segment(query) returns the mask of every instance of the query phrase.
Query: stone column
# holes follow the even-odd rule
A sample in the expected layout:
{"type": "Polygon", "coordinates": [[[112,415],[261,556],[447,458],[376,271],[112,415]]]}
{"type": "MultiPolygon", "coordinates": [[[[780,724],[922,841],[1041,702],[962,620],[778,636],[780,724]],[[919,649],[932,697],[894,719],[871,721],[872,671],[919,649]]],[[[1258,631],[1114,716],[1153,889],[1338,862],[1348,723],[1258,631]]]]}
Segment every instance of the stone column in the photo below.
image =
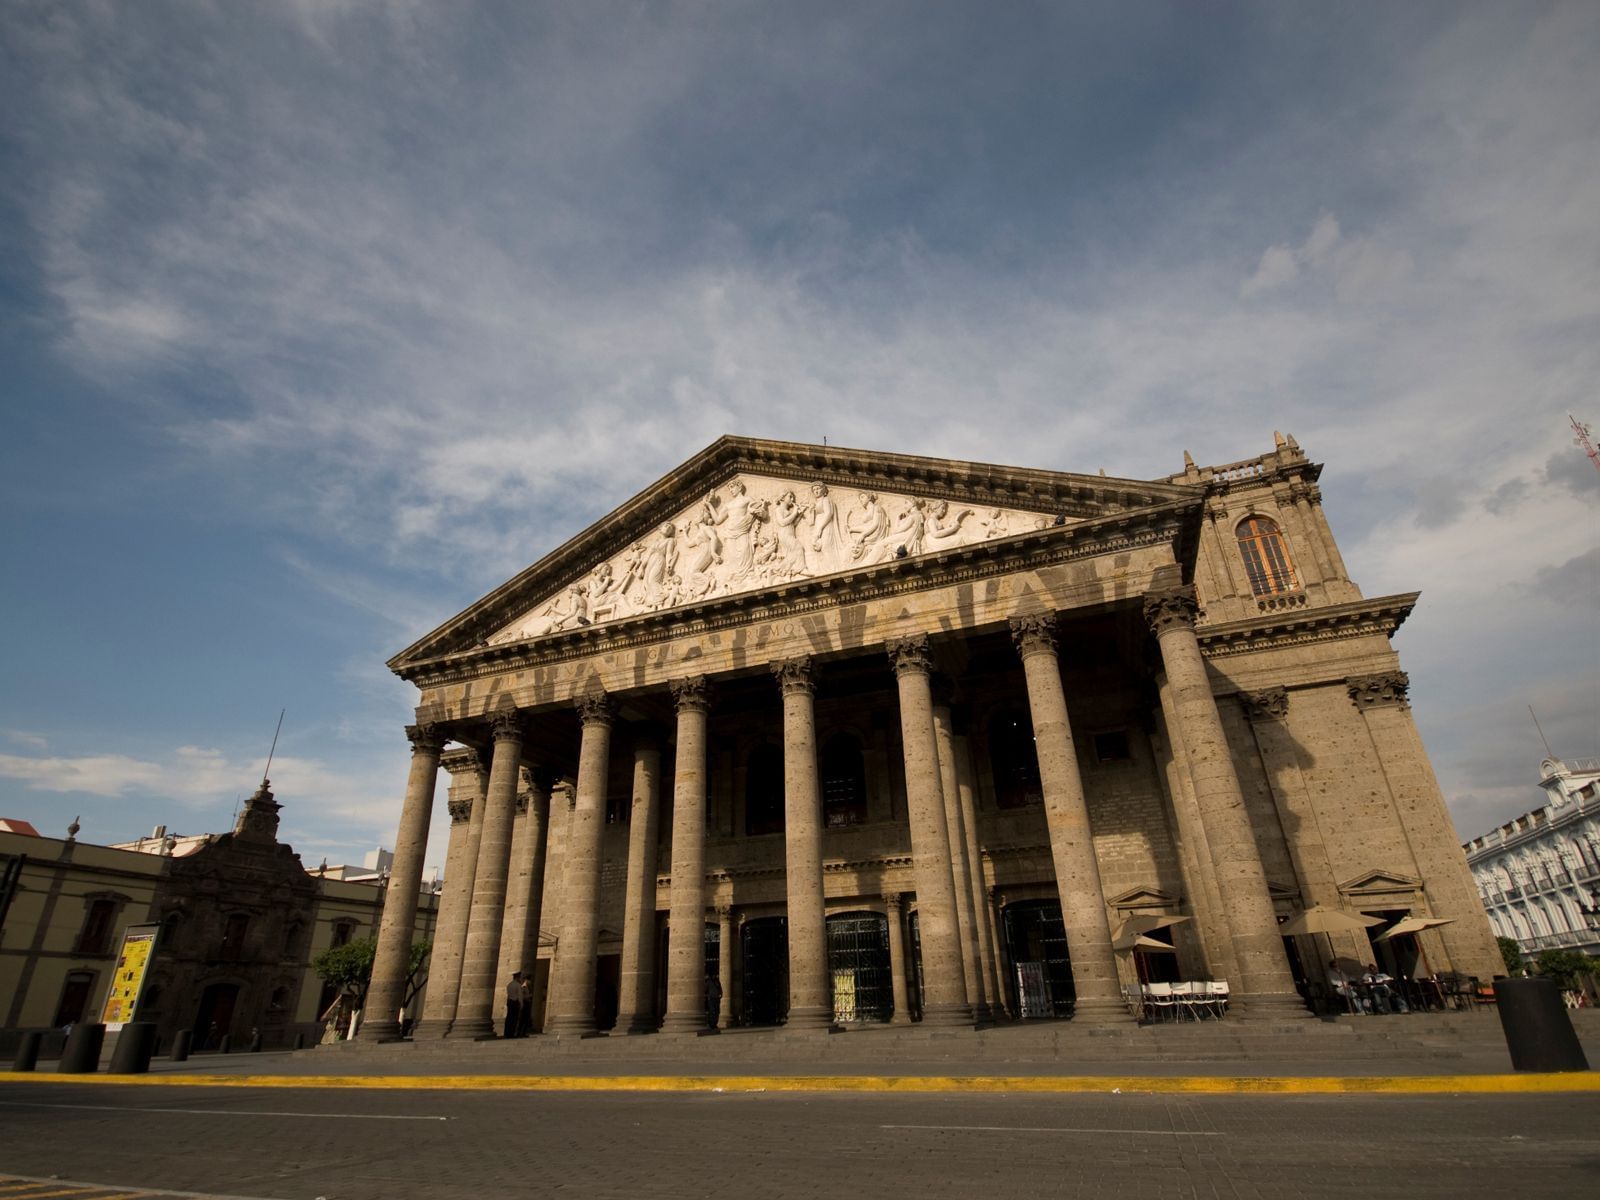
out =
{"type": "Polygon", "coordinates": [[[1008,971],[1007,958],[999,925],[1001,904],[998,889],[989,886],[984,893],[985,905],[985,918],[994,952],[994,972],[996,1005],[997,1011],[1004,1009],[1011,1018],[1020,1015],[1011,1010],[1007,982],[1008,971]]]}
{"type": "Polygon", "coordinates": [[[561,931],[551,977],[548,1033],[585,1035],[595,1033],[596,966],[599,927],[598,898],[611,729],[615,710],[609,695],[591,692],[575,701],[582,729],[576,793],[567,842],[561,931]]]}
{"type": "Polygon", "coordinates": [[[950,710],[946,704],[935,704],[933,711],[941,787],[950,841],[952,879],[957,906],[957,918],[965,986],[977,1021],[991,1020],[990,1005],[980,972],[975,910],[967,858],[967,834],[958,785],[950,710]]]}
{"type": "Polygon", "coordinates": [[[964,978],[956,901],[950,864],[949,835],[938,768],[938,750],[932,715],[931,654],[926,634],[891,640],[885,645],[897,677],[909,824],[917,895],[924,989],[923,1022],[929,1026],[971,1024],[973,1016],[964,978]]]}
{"type": "Polygon", "coordinates": [[[826,1028],[833,1020],[831,977],[828,969],[822,857],[822,813],[814,719],[814,678],[810,658],[798,658],[772,665],[782,691],[784,752],[787,919],[790,998],[786,1026],[791,1029],[826,1028]]]}
{"type": "Polygon", "coordinates": [[[529,875],[530,795],[520,784],[529,774],[524,766],[519,772],[519,785],[516,795],[504,912],[500,940],[499,959],[495,988],[496,999],[504,996],[506,988],[514,974],[531,965],[525,961],[529,901],[529,875]]]}
{"type": "Polygon", "coordinates": [[[1146,619],[1157,637],[1177,724],[1172,736],[1181,739],[1224,910],[1228,921],[1240,977],[1229,1006],[1242,1016],[1281,1019],[1309,1017],[1293,984],[1254,835],[1194,629],[1198,608],[1192,587],[1149,593],[1143,606],[1146,619]]]}
{"type": "Polygon", "coordinates": [[[704,878],[707,732],[709,704],[709,684],[703,675],[672,682],[677,715],[667,973],[667,1009],[662,1026],[663,1032],[698,1032],[706,1027],[704,925],[704,878]]]}
{"type": "Polygon", "coordinates": [[[1010,628],[1024,667],[1053,862],[1076,995],[1074,1019],[1097,1023],[1131,1022],[1133,1018],[1123,1000],[1112,949],[1109,920],[1057,657],[1054,614],[1012,617],[1010,628]]]}
{"type": "Polygon", "coordinates": [[[452,798],[449,807],[452,819],[451,849],[447,858],[444,888],[437,918],[422,1020],[414,1034],[415,1039],[441,1038],[447,1035],[457,1013],[464,952],[484,816],[487,778],[479,752],[469,749],[460,756],[468,765],[459,773],[453,770],[452,798]]]}
{"type": "Polygon", "coordinates": [[[1418,869],[1431,912],[1423,915],[1453,918],[1455,923],[1436,929],[1448,953],[1452,969],[1484,979],[1500,972],[1503,963],[1453,824],[1411,714],[1407,697],[1409,679],[1399,670],[1347,680],[1350,697],[1361,714],[1389,790],[1396,813],[1418,869]]]}
{"type": "Polygon", "coordinates": [[[974,908],[974,926],[977,934],[980,972],[991,1018],[998,1019],[1004,1012],[1003,991],[999,983],[991,921],[986,909],[987,882],[984,874],[977,826],[976,799],[970,749],[967,736],[959,735],[954,738],[957,783],[967,847],[967,865],[974,908]]]}
{"type": "Polygon", "coordinates": [[[520,959],[521,966],[532,987],[538,958],[544,897],[550,823],[550,776],[544,769],[529,772],[527,797],[525,859],[518,864],[527,868],[525,882],[519,880],[519,886],[525,890],[526,897],[520,959]]]}
{"type": "Polygon", "coordinates": [[[724,1029],[731,1028],[733,1019],[733,975],[732,968],[734,949],[734,928],[731,905],[719,905],[716,910],[719,927],[719,954],[718,979],[721,990],[721,999],[718,1016],[718,1027],[724,1029]]]}
{"type": "Polygon", "coordinates": [[[399,1017],[409,973],[409,962],[440,757],[445,737],[435,724],[419,724],[406,728],[413,747],[412,761],[395,846],[395,853],[385,895],[380,929],[365,1009],[367,1015],[358,1033],[360,1040],[371,1042],[398,1040],[402,1032],[399,1017]]]}
{"type": "Polygon", "coordinates": [[[656,936],[656,884],[658,868],[660,749],[653,739],[634,746],[632,799],[629,838],[628,868],[624,906],[624,925],[620,973],[618,1031],[631,1034],[654,1033],[657,1027],[654,1000],[656,936]]]}
{"type": "Polygon", "coordinates": [[[903,1025],[911,1023],[906,971],[908,965],[905,952],[903,908],[902,896],[898,893],[885,893],[883,897],[887,918],[891,967],[893,1010],[890,1024],[903,1025]]]}
{"type": "Polygon", "coordinates": [[[500,944],[504,915],[517,786],[520,774],[524,729],[520,712],[502,712],[492,718],[493,753],[467,933],[456,1019],[450,1030],[450,1037],[493,1038],[501,998],[495,995],[500,944]]]}

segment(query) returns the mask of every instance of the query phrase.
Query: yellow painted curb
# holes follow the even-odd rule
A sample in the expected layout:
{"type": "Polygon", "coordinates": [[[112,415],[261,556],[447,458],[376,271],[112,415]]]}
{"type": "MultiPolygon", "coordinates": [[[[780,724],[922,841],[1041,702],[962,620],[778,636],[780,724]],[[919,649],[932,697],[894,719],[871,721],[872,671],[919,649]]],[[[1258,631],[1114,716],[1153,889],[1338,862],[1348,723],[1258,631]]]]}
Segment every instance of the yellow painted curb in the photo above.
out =
{"type": "Polygon", "coordinates": [[[0,1074],[0,1082],[37,1084],[308,1089],[751,1093],[767,1092],[1042,1093],[1339,1094],[1553,1093],[1600,1091],[1600,1072],[1407,1076],[1312,1077],[1110,1076],[571,1076],[509,1075],[328,1076],[147,1074],[143,1075],[0,1074]]]}

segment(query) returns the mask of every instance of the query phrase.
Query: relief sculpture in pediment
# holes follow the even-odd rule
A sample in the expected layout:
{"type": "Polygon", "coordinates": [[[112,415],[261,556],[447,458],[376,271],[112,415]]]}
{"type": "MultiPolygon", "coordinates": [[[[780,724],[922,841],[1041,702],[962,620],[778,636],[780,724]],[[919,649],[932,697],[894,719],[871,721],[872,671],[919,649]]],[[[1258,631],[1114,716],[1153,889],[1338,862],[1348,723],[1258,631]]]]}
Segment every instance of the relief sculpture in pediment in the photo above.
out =
{"type": "Polygon", "coordinates": [[[1043,513],[951,503],[943,499],[892,495],[816,482],[798,487],[787,481],[741,474],[635,542],[488,639],[492,644],[535,638],[799,580],[881,565],[893,560],[1004,537],[1052,525],[1058,518],[1043,513]]]}

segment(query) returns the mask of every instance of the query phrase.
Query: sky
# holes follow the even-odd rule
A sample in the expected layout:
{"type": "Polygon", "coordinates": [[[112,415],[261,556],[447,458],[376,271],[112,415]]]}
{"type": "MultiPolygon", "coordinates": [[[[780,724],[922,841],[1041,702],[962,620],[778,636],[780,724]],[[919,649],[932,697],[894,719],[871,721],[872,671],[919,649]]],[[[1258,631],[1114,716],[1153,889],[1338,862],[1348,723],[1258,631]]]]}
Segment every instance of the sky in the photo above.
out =
{"type": "Polygon", "coordinates": [[[403,733],[417,694],[384,668],[388,658],[725,433],[1146,478],[1266,453],[1282,429],[1323,464],[1324,506],[1352,575],[1368,596],[1421,590],[1421,603],[1396,637],[1417,720],[1463,838],[1543,803],[1531,706],[1558,756],[1600,757],[1600,474],[1574,443],[1568,417],[1600,422],[1600,4],[1517,3],[652,3],[10,2],[0,11],[0,811],[59,837],[75,816],[87,841],[224,830],[260,778],[280,710],[287,710],[271,773],[287,839],[308,864],[350,862],[393,838],[410,755],[403,733]]]}

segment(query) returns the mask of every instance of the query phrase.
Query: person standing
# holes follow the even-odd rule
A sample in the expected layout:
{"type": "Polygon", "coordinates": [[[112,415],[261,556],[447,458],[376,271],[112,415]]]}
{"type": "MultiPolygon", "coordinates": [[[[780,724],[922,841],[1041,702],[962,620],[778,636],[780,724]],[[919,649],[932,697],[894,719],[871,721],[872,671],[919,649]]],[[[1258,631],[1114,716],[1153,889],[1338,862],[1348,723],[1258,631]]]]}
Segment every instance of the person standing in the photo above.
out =
{"type": "Polygon", "coordinates": [[[503,1037],[510,1038],[517,1036],[520,1027],[523,995],[522,986],[522,971],[515,972],[506,987],[506,1010],[503,1037]]]}

